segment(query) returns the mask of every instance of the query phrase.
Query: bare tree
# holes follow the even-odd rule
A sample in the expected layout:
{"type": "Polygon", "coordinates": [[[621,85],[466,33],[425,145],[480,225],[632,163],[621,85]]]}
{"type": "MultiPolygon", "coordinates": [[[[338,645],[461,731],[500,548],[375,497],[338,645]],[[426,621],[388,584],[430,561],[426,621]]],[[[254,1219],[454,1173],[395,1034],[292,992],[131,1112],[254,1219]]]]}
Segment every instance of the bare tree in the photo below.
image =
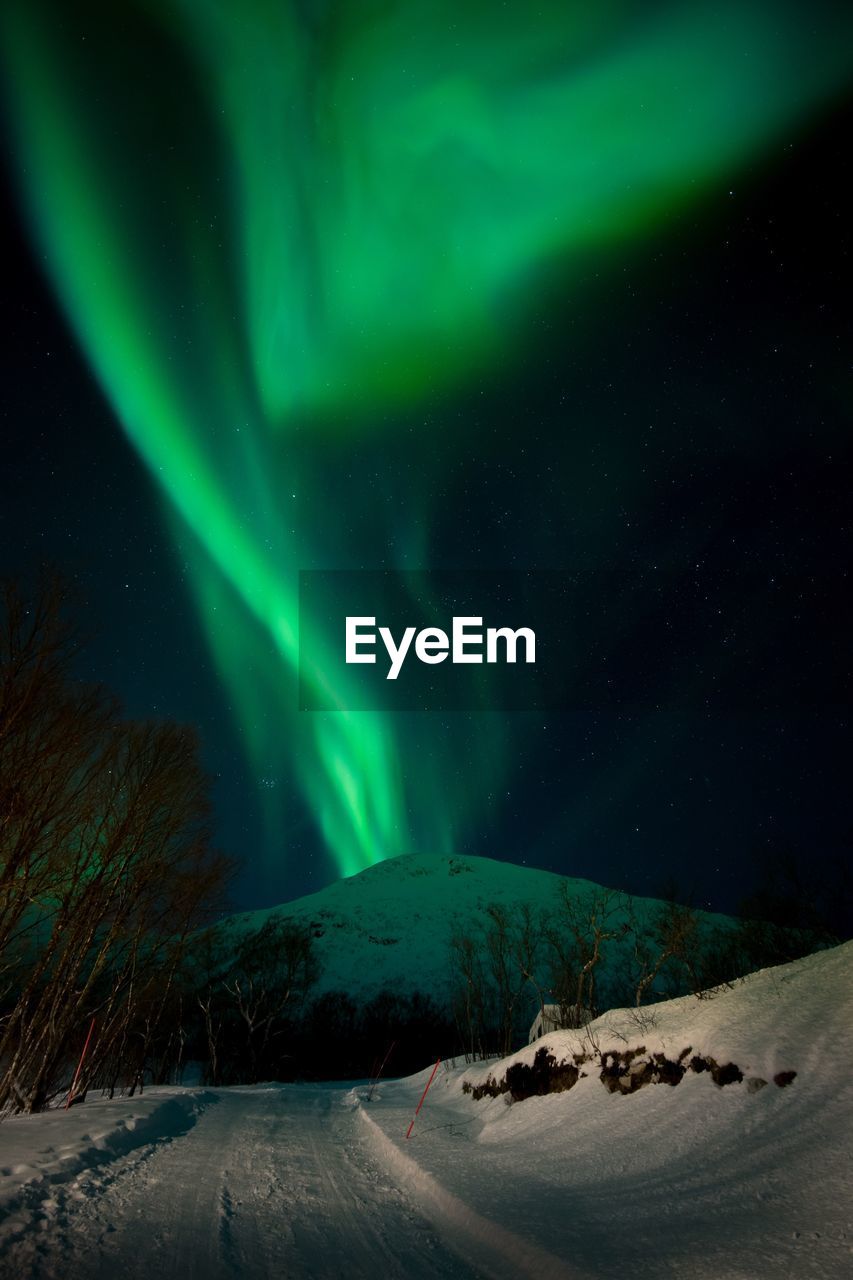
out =
{"type": "Polygon", "coordinates": [[[232,998],[244,1027],[249,1082],[257,1080],[259,1066],[265,1062],[270,1044],[285,1011],[291,1004],[303,1001],[318,977],[318,963],[310,929],[295,921],[271,916],[256,930],[235,938],[233,958],[223,985],[232,998]]]}
{"type": "Polygon", "coordinates": [[[503,1054],[509,1053],[523,1013],[529,1006],[528,992],[532,989],[538,1008],[544,1009],[544,993],[539,974],[542,962],[544,919],[529,903],[520,902],[509,906],[495,902],[487,906],[480,921],[465,929],[457,927],[450,936],[450,953],[454,1017],[470,1060],[485,1055],[490,1045],[503,1054]]]}
{"type": "Polygon", "coordinates": [[[0,599],[0,970],[29,950],[40,949],[45,917],[56,903],[55,885],[64,877],[73,858],[72,846],[81,821],[85,820],[89,792],[103,743],[116,717],[116,704],[102,689],[70,683],[69,673],[77,646],[61,615],[62,591],[54,581],[48,580],[28,599],[12,584],[5,584],[0,599]]]}
{"type": "Polygon", "coordinates": [[[216,1086],[222,1083],[221,1045],[226,1011],[224,982],[230,966],[230,957],[224,942],[224,929],[210,928],[201,932],[192,942],[188,955],[189,971],[188,982],[202,1015],[208,1063],[207,1076],[210,1084],[216,1086]]]}
{"type": "Polygon", "coordinates": [[[519,964],[520,947],[512,915],[506,906],[492,902],[486,909],[485,945],[486,963],[496,994],[499,1025],[499,1051],[506,1056],[511,1052],[517,1013],[528,979],[519,964]]]}
{"type": "Polygon", "coordinates": [[[569,883],[562,880],[558,888],[556,906],[547,935],[551,954],[552,982],[564,1026],[580,1026],[596,1013],[596,977],[608,943],[625,936],[628,926],[624,909],[624,895],[614,890],[598,889],[584,896],[573,895],[569,883]]]}
{"type": "Polygon", "coordinates": [[[466,1060],[473,1061],[486,1056],[486,1046],[488,1038],[486,980],[483,964],[482,946],[476,935],[457,926],[451,933],[449,948],[451,975],[451,999],[454,1017],[465,1047],[466,1060]]]}
{"type": "Polygon", "coordinates": [[[113,701],[100,691],[74,686],[68,675],[74,645],[60,619],[60,597],[49,587],[29,603],[8,587],[0,627],[0,761],[2,781],[0,824],[0,957],[21,976],[0,1027],[0,1109],[40,1110],[60,1083],[81,1030],[95,1016],[100,1026],[87,1066],[88,1075],[129,1048],[131,1028],[140,1036],[136,1011],[145,1005],[147,1031],[132,1052],[144,1062],[145,1044],[165,1006],[183,940],[201,924],[226,875],[226,862],[211,850],[207,822],[207,780],[198,763],[195,734],[172,724],[121,723],[113,701]]]}
{"type": "Polygon", "coordinates": [[[516,911],[516,925],[514,941],[514,956],[520,975],[533,991],[538,1011],[544,1017],[546,999],[541,977],[549,920],[546,912],[535,912],[530,903],[521,902],[516,911]]]}
{"type": "Polygon", "coordinates": [[[630,927],[633,946],[633,960],[635,1005],[638,1009],[646,999],[666,967],[675,965],[677,969],[690,975],[694,988],[700,971],[699,952],[701,945],[699,912],[672,899],[660,903],[643,924],[639,922],[632,902],[629,911],[630,927]]]}

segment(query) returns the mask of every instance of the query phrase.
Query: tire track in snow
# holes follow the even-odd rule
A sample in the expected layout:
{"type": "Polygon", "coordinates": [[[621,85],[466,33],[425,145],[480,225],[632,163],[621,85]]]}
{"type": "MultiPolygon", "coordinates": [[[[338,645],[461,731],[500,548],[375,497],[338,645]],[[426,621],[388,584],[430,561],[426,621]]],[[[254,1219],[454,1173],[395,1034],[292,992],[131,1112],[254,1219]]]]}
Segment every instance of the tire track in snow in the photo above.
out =
{"type": "Polygon", "coordinates": [[[470,1260],[488,1280],[518,1280],[522,1277],[538,1280],[544,1275],[559,1280],[594,1280],[589,1272],[559,1259],[535,1242],[524,1239],[497,1222],[483,1217],[444,1187],[386,1135],[366,1110],[360,1109],[359,1114],[376,1150],[389,1168],[396,1172],[401,1181],[441,1226],[444,1237],[461,1258],[470,1260]]]}
{"type": "Polygon", "coordinates": [[[449,1250],[403,1192],[370,1156],[351,1093],[321,1086],[278,1086],[218,1091],[218,1104],[207,1109],[189,1132],[168,1142],[155,1143],[80,1176],[68,1187],[57,1213],[15,1243],[0,1263],[0,1275],[22,1280],[257,1280],[374,1280],[378,1274],[393,1280],[469,1280],[479,1274],[449,1250]]]}

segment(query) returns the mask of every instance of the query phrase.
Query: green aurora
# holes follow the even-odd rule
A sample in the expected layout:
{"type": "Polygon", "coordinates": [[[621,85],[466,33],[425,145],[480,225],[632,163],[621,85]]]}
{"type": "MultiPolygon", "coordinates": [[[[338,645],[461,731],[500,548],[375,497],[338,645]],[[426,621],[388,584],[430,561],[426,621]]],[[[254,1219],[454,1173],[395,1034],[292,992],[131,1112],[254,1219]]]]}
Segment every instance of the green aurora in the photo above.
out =
{"type": "MultiPolygon", "coordinates": [[[[507,764],[509,725],[499,715],[457,730],[482,736],[477,768],[460,777],[444,725],[434,718],[373,713],[298,714],[295,697],[298,569],[321,567],[424,567],[430,564],[429,491],[414,478],[391,529],[383,526],[356,475],[344,489],[348,453],[368,436],[399,448],[399,423],[418,423],[418,405],[488,376],[524,350],[525,316],[548,272],[566,278],[585,253],[620,255],[833,97],[849,68],[848,45],[830,23],[816,28],[813,6],[772,3],[633,5],[442,3],[273,3],[269,0],[130,0],[120,5],[75,4],[73,24],[63,4],[31,0],[4,6],[7,105],[21,195],[31,229],[71,326],[115,414],[159,485],[180,556],[188,562],[198,610],[256,776],[281,770],[296,779],[340,875],[348,875],[397,852],[452,852],[458,835],[484,812],[507,764]]],[[[264,792],[271,848],[284,849],[289,817],[274,789],[264,792]]],[[[323,653],[314,652],[309,679],[325,682],[323,653]]],[[[347,688],[333,694],[345,709],[347,688]]]]}

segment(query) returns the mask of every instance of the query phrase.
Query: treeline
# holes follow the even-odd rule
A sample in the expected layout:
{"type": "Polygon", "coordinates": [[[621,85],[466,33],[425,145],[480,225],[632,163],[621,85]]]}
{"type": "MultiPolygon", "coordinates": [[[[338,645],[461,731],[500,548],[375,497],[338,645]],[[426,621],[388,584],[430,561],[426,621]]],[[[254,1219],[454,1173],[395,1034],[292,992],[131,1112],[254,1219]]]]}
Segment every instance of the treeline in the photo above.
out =
{"type": "Polygon", "coordinates": [[[381,991],[369,1001],[356,1001],[345,991],[327,991],[314,995],[320,968],[310,927],[273,915],[257,929],[248,930],[238,918],[207,932],[194,941],[185,970],[180,1015],[184,1061],[200,1069],[201,1082],[213,1085],[247,1084],[267,1080],[368,1078],[383,1070],[397,1075],[420,1069],[435,1051],[450,1049],[457,1035],[450,1015],[428,996],[381,991]]]}
{"type": "MultiPolygon", "coordinates": [[[[667,897],[654,906],[618,891],[603,889],[573,894],[566,882],[560,884],[551,910],[537,910],[527,903],[488,905],[479,920],[451,930],[449,949],[452,1012],[459,1045],[468,1060],[507,1054],[525,1040],[536,1014],[554,1006],[560,1027],[581,1027],[609,1008],[643,1005],[691,993],[705,998],[755,969],[780,964],[843,940],[839,921],[820,908],[818,892],[807,893],[792,858],[780,857],[766,860],[761,885],[743,903],[739,917],[721,922],[678,900],[678,889],[670,887],[667,897]]],[[[837,905],[844,891],[840,883],[833,900],[837,905]]]]}
{"type": "Polygon", "coordinates": [[[508,1054],[525,1041],[536,1012],[555,1005],[559,1025],[580,1027],[608,1008],[632,1006],[639,1010],[655,1001],[689,993],[705,998],[758,967],[780,963],[838,940],[815,922],[796,924],[789,905],[783,914],[788,923],[715,918],[678,900],[674,885],[668,898],[655,903],[606,889],[578,890],[562,881],[550,910],[537,910],[527,903],[490,904],[479,919],[451,929],[449,951],[450,1000],[444,1003],[422,993],[381,992],[366,1003],[341,990],[315,994],[321,971],[311,927],[273,914],[257,929],[238,917],[192,938],[173,986],[173,1009],[167,1024],[171,1038],[150,1061],[151,1079],[176,1078],[190,1061],[204,1083],[219,1086],[271,1080],[350,1079],[406,1074],[420,1069],[436,1056],[477,1058],[508,1054]],[[170,1076],[157,1075],[157,1064],[168,1063],[170,1076]]]}
{"type": "Polygon", "coordinates": [[[123,720],[114,698],[101,687],[82,684],[71,677],[79,645],[64,618],[63,591],[48,581],[29,599],[13,585],[4,585],[0,599],[0,1111],[38,1111],[69,1084],[71,1067],[88,1043],[80,1090],[95,1079],[109,1086],[138,1077],[167,1032],[190,937],[220,908],[229,865],[210,845],[208,781],[200,765],[194,731],[171,723],[123,720]]]}

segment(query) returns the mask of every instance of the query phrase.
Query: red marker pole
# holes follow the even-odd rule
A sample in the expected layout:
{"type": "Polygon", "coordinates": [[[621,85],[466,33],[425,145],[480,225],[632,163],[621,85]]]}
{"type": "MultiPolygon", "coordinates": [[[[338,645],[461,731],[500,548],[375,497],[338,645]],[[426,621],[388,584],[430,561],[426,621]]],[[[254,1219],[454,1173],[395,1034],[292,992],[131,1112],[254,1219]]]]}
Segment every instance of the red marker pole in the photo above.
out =
{"type": "Polygon", "coordinates": [[[84,1060],[86,1056],[95,1026],[95,1018],[93,1017],[91,1021],[86,1040],[84,1046],[65,1106],[65,1110],[69,1108],[72,1102],[77,1084],[81,1073],[84,1060]]]}
{"type": "Polygon", "coordinates": [[[417,1107],[413,1118],[406,1133],[406,1138],[408,1141],[413,1128],[415,1120],[421,1108],[438,1069],[441,1059],[439,1058],[434,1067],[417,1107]]]}

